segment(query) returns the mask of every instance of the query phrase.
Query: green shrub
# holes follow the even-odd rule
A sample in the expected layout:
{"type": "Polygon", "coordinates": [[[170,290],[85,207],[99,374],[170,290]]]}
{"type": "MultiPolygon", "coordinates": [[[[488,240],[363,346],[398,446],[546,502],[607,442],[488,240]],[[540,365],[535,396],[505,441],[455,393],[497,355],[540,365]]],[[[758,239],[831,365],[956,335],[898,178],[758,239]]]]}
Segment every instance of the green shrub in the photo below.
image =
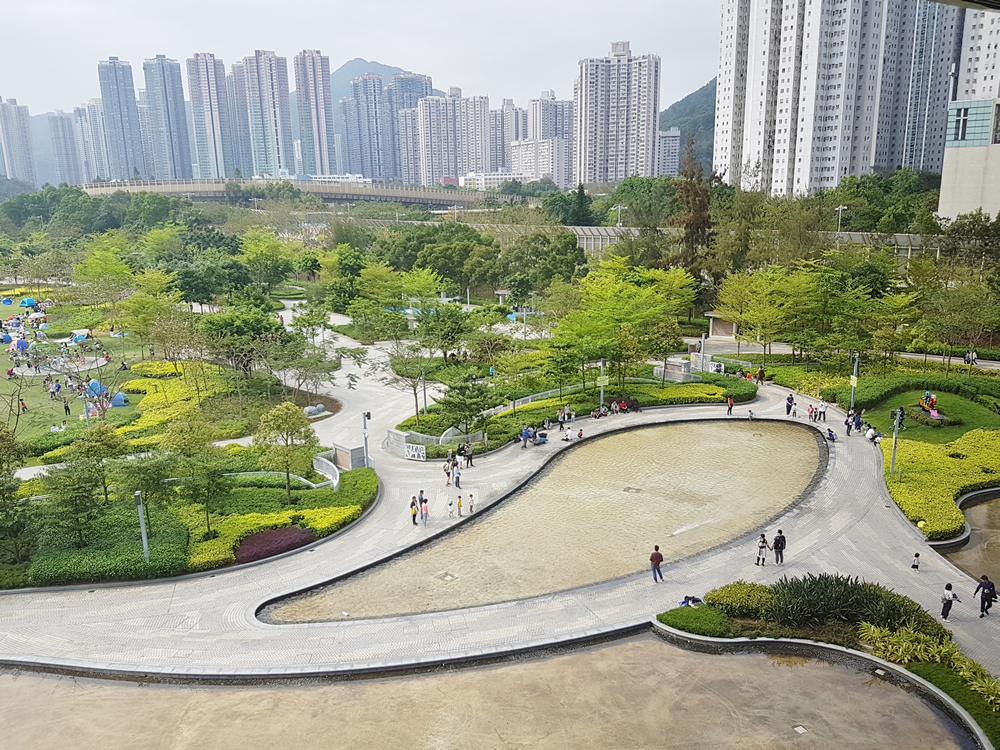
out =
{"type": "Polygon", "coordinates": [[[8,589],[24,587],[28,585],[28,577],[27,572],[30,565],[29,563],[14,565],[0,565],[0,589],[8,589]]]}
{"type": "Polygon", "coordinates": [[[175,363],[164,361],[145,361],[136,363],[131,366],[131,371],[135,377],[144,377],[158,379],[177,377],[183,373],[183,363],[175,363]]]}
{"type": "MultiPolygon", "coordinates": [[[[883,378],[873,377],[864,377],[859,381],[855,403],[858,408],[871,409],[894,394],[910,390],[953,393],[973,401],[983,396],[1000,399],[1000,379],[980,376],[956,376],[944,377],[943,375],[914,373],[909,375],[897,375],[883,378]]],[[[823,388],[820,396],[828,401],[837,403],[846,408],[850,405],[851,389],[849,383],[823,388]]]]}
{"type": "MultiPolygon", "coordinates": [[[[284,475],[274,474],[248,474],[228,477],[232,487],[285,489],[285,479],[284,475]]],[[[291,481],[291,489],[309,489],[309,486],[292,476],[291,481]]]]}
{"type": "Polygon", "coordinates": [[[910,671],[935,685],[959,703],[972,717],[994,745],[1000,747],[1000,714],[979,694],[972,690],[957,671],[943,664],[934,662],[915,662],[906,666],[910,671]]]}
{"type": "Polygon", "coordinates": [[[706,603],[721,610],[730,617],[737,618],[744,618],[763,619],[765,615],[773,605],[773,594],[770,587],[762,584],[750,583],[740,580],[715,589],[707,593],[704,598],[706,603]]]}
{"type": "Polygon", "coordinates": [[[819,575],[807,574],[800,578],[783,578],[770,586],[773,596],[764,618],[784,626],[814,627],[837,623],[856,624],[863,622],[886,628],[912,627],[917,632],[939,638],[947,637],[947,631],[916,602],[874,583],[865,582],[856,577],[825,573],[819,575]]]}
{"type": "Polygon", "coordinates": [[[722,610],[708,606],[701,606],[695,607],[685,606],[669,610],[657,616],[658,621],[667,626],[695,634],[712,637],[726,637],[728,632],[728,618],[722,610]]]}

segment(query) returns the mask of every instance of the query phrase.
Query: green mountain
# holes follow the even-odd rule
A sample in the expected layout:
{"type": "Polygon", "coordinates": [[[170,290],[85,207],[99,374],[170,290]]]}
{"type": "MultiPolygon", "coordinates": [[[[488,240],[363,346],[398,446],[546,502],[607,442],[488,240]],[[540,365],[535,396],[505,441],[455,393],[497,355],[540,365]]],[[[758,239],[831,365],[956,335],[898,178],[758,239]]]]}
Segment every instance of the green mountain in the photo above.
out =
{"type": "Polygon", "coordinates": [[[660,129],[665,130],[675,127],[680,128],[682,135],[682,157],[688,136],[693,133],[695,138],[695,152],[707,172],[711,172],[714,141],[714,133],[717,79],[714,79],[703,87],[667,108],[660,114],[660,129]]]}

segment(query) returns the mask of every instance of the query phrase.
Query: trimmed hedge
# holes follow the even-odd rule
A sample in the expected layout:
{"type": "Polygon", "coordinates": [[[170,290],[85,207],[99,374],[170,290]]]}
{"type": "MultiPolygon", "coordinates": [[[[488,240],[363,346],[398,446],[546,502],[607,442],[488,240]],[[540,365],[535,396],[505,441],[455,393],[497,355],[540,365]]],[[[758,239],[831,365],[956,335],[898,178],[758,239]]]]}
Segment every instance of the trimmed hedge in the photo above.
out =
{"type": "MultiPolygon", "coordinates": [[[[1000,400],[1000,379],[995,378],[960,376],[951,376],[912,374],[914,375],[900,375],[883,378],[862,378],[858,384],[855,403],[857,408],[870,409],[895,394],[909,390],[923,390],[927,391],[952,393],[976,402],[981,398],[1000,400]]],[[[821,390],[821,397],[829,402],[834,402],[844,407],[850,407],[851,388],[849,384],[827,386],[821,390]]]]}
{"type": "Polygon", "coordinates": [[[721,610],[730,617],[743,618],[763,619],[774,603],[774,595],[770,587],[764,584],[750,583],[740,580],[715,589],[705,595],[704,601],[711,606],[721,610]]]}
{"type": "MultiPolygon", "coordinates": [[[[915,523],[929,540],[945,540],[964,532],[965,517],[954,501],[962,494],[976,490],[1000,486],[1000,431],[973,430],[951,443],[943,445],[900,439],[897,446],[897,466],[903,469],[901,480],[887,475],[886,480],[890,494],[908,519],[915,523]]],[[[891,441],[885,440],[882,445],[887,467],[892,448],[891,441]]]]}
{"type": "Polygon", "coordinates": [[[657,616],[658,621],[667,626],[695,634],[711,637],[726,637],[728,633],[728,617],[722,610],[708,606],[700,606],[696,608],[689,606],[685,606],[669,610],[657,616]]]}

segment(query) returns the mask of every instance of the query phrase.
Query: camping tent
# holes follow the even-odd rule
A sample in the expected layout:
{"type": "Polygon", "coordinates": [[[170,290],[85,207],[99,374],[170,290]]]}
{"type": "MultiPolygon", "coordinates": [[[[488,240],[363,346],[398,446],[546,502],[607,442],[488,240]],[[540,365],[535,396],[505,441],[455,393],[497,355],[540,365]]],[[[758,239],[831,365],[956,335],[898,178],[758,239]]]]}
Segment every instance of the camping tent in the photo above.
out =
{"type": "Polygon", "coordinates": [[[86,392],[88,396],[95,397],[104,395],[108,393],[107,387],[95,379],[96,380],[91,380],[87,388],[86,392]]]}
{"type": "Polygon", "coordinates": [[[19,306],[26,308],[33,307],[37,304],[34,299],[29,297],[26,297],[20,301],[19,306]]]}
{"type": "Polygon", "coordinates": [[[26,340],[21,339],[13,341],[8,348],[8,351],[24,351],[28,349],[30,345],[26,340]]]}
{"type": "Polygon", "coordinates": [[[3,343],[8,344],[12,342],[12,337],[7,333],[3,333],[2,335],[2,339],[3,343]]]}
{"type": "Polygon", "coordinates": [[[81,343],[86,341],[86,336],[82,335],[77,335],[72,338],[72,343],[81,343]]]}
{"type": "Polygon", "coordinates": [[[13,300],[8,297],[3,297],[5,298],[0,299],[0,304],[5,305],[13,305],[13,300]]]}
{"type": "Polygon", "coordinates": [[[111,404],[112,407],[121,407],[129,405],[130,402],[128,396],[122,392],[118,392],[113,398],[111,404]]]}

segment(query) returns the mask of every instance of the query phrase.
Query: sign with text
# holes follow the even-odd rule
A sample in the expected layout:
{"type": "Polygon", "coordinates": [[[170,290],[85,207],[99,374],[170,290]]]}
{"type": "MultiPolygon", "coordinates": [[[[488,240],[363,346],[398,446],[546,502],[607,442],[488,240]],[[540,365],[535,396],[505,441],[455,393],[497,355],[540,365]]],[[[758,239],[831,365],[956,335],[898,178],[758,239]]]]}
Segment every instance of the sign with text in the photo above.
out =
{"type": "Polygon", "coordinates": [[[850,384],[851,386],[856,388],[858,384],[858,378],[855,376],[851,376],[850,380],[850,384]]]}
{"type": "Polygon", "coordinates": [[[596,379],[597,386],[608,386],[610,382],[609,376],[601,376],[596,379]]]}
{"type": "Polygon", "coordinates": [[[405,447],[405,458],[409,460],[426,461],[426,446],[417,444],[407,444],[405,447]]]}

